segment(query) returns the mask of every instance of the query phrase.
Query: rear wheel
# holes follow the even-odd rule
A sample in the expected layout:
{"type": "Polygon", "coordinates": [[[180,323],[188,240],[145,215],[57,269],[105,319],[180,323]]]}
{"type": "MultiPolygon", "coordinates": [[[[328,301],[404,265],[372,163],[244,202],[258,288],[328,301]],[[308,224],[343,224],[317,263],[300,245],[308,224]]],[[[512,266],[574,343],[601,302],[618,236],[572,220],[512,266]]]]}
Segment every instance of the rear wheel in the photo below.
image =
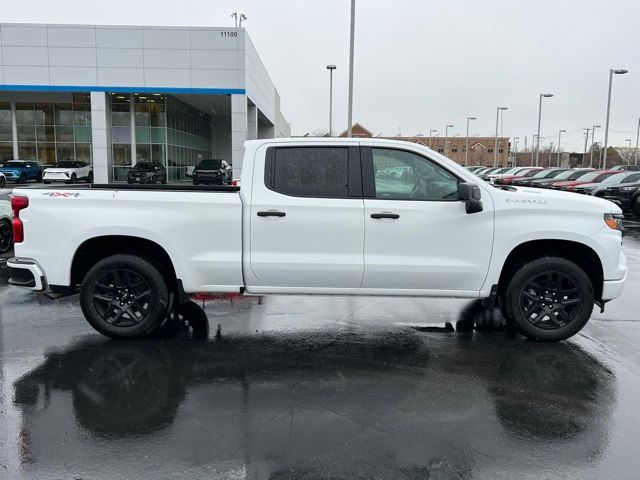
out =
{"type": "Polygon", "coordinates": [[[0,176],[0,188],[4,188],[6,185],[6,178],[4,176],[0,176]]]}
{"type": "Polygon", "coordinates": [[[568,338],[580,331],[590,318],[594,303],[594,292],[592,283],[586,273],[574,263],[566,259],[555,257],[547,257],[531,261],[519,268],[510,280],[504,296],[504,317],[511,323],[526,337],[533,340],[558,341],[568,338]]]}
{"type": "Polygon", "coordinates": [[[640,217],[640,202],[638,198],[637,198],[632,208],[633,213],[638,217],[640,217]]]}
{"type": "Polygon", "coordinates": [[[36,182],[41,183],[43,180],[43,176],[42,172],[39,172],[36,177],[36,182]]]}
{"type": "Polygon", "coordinates": [[[26,182],[26,175],[23,171],[23,173],[21,173],[16,183],[21,184],[27,183],[26,182]]]}
{"type": "Polygon", "coordinates": [[[13,235],[11,221],[4,219],[0,221],[0,253],[5,253],[10,250],[13,244],[13,235]]]}
{"type": "Polygon", "coordinates": [[[113,255],[98,262],[88,272],[83,282],[80,293],[80,302],[83,313],[90,324],[99,332],[113,338],[134,338],[149,335],[159,328],[166,320],[171,301],[171,295],[165,278],[158,267],[147,260],[133,255],[113,255]]]}

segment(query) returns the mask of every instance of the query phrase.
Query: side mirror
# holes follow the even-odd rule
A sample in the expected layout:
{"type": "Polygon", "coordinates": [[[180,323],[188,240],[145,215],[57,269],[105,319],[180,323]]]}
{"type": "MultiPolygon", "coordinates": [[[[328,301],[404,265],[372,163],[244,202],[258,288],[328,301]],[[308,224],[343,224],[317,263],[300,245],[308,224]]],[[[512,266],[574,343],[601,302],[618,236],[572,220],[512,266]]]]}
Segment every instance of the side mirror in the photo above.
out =
{"type": "Polygon", "coordinates": [[[483,211],[483,205],[481,199],[481,191],[479,186],[473,183],[465,182],[461,182],[458,186],[458,200],[464,202],[466,206],[466,210],[467,214],[477,213],[483,211]]]}

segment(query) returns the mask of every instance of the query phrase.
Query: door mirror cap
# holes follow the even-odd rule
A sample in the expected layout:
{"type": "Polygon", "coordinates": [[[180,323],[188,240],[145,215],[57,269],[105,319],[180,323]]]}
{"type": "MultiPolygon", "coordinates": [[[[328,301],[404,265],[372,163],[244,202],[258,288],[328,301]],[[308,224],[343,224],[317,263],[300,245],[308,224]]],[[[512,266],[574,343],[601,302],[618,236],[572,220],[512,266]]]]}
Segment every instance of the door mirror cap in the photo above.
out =
{"type": "Polygon", "coordinates": [[[468,182],[461,182],[458,186],[458,200],[466,203],[466,212],[469,214],[481,212],[483,209],[483,205],[481,199],[481,190],[479,186],[474,183],[468,182]]]}

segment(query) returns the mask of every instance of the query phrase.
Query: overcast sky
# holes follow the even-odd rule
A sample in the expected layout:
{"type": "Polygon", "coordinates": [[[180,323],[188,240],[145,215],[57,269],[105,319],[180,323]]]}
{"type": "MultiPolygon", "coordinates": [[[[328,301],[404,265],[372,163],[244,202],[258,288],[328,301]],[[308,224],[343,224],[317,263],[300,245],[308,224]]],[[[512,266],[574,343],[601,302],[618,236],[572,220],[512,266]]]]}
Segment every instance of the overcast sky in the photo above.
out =
{"type": "MultiPolygon", "coordinates": [[[[608,73],[611,67],[630,69],[627,75],[615,76],[612,101],[610,145],[624,145],[627,137],[635,142],[640,106],[640,0],[446,0],[436,1],[398,0],[356,0],[354,118],[375,133],[413,135],[437,128],[443,135],[446,122],[454,124],[451,135],[465,135],[466,116],[477,116],[469,134],[494,135],[497,105],[509,107],[504,114],[504,136],[532,137],[537,127],[538,94],[544,90],[556,96],[543,102],[542,132],[545,142],[557,141],[558,129],[567,129],[564,140],[579,152],[584,148],[583,128],[605,122],[608,73]]],[[[282,110],[297,135],[328,126],[328,73],[324,66],[330,63],[339,65],[334,77],[334,130],[346,129],[347,112],[349,27],[350,0],[259,1],[199,0],[110,1],[66,0],[25,0],[3,4],[2,22],[23,22],[217,26],[233,26],[232,11],[241,11],[247,15],[246,27],[282,98],[282,110]]],[[[603,140],[603,130],[595,140],[603,140]]]]}

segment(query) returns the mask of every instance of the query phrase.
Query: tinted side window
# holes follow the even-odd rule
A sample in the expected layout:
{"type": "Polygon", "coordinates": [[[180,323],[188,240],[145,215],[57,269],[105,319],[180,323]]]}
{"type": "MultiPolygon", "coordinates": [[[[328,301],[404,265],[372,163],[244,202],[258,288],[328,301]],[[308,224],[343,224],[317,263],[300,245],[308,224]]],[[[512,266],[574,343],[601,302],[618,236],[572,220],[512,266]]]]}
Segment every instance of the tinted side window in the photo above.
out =
{"type": "Polygon", "coordinates": [[[457,199],[458,181],[457,177],[438,165],[421,156],[411,152],[398,150],[371,148],[375,181],[375,197],[380,199],[399,200],[410,200],[445,201],[457,199]]]}
{"type": "Polygon", "coordinates": [[[277,192],[293,196],[332,198],[346,198],[348,194],[348,179],[349,149],[345,147],[290,147],[286,148],[276,148],[271,163],[265,170],[265,178],[267,186],[277,192]]]}

